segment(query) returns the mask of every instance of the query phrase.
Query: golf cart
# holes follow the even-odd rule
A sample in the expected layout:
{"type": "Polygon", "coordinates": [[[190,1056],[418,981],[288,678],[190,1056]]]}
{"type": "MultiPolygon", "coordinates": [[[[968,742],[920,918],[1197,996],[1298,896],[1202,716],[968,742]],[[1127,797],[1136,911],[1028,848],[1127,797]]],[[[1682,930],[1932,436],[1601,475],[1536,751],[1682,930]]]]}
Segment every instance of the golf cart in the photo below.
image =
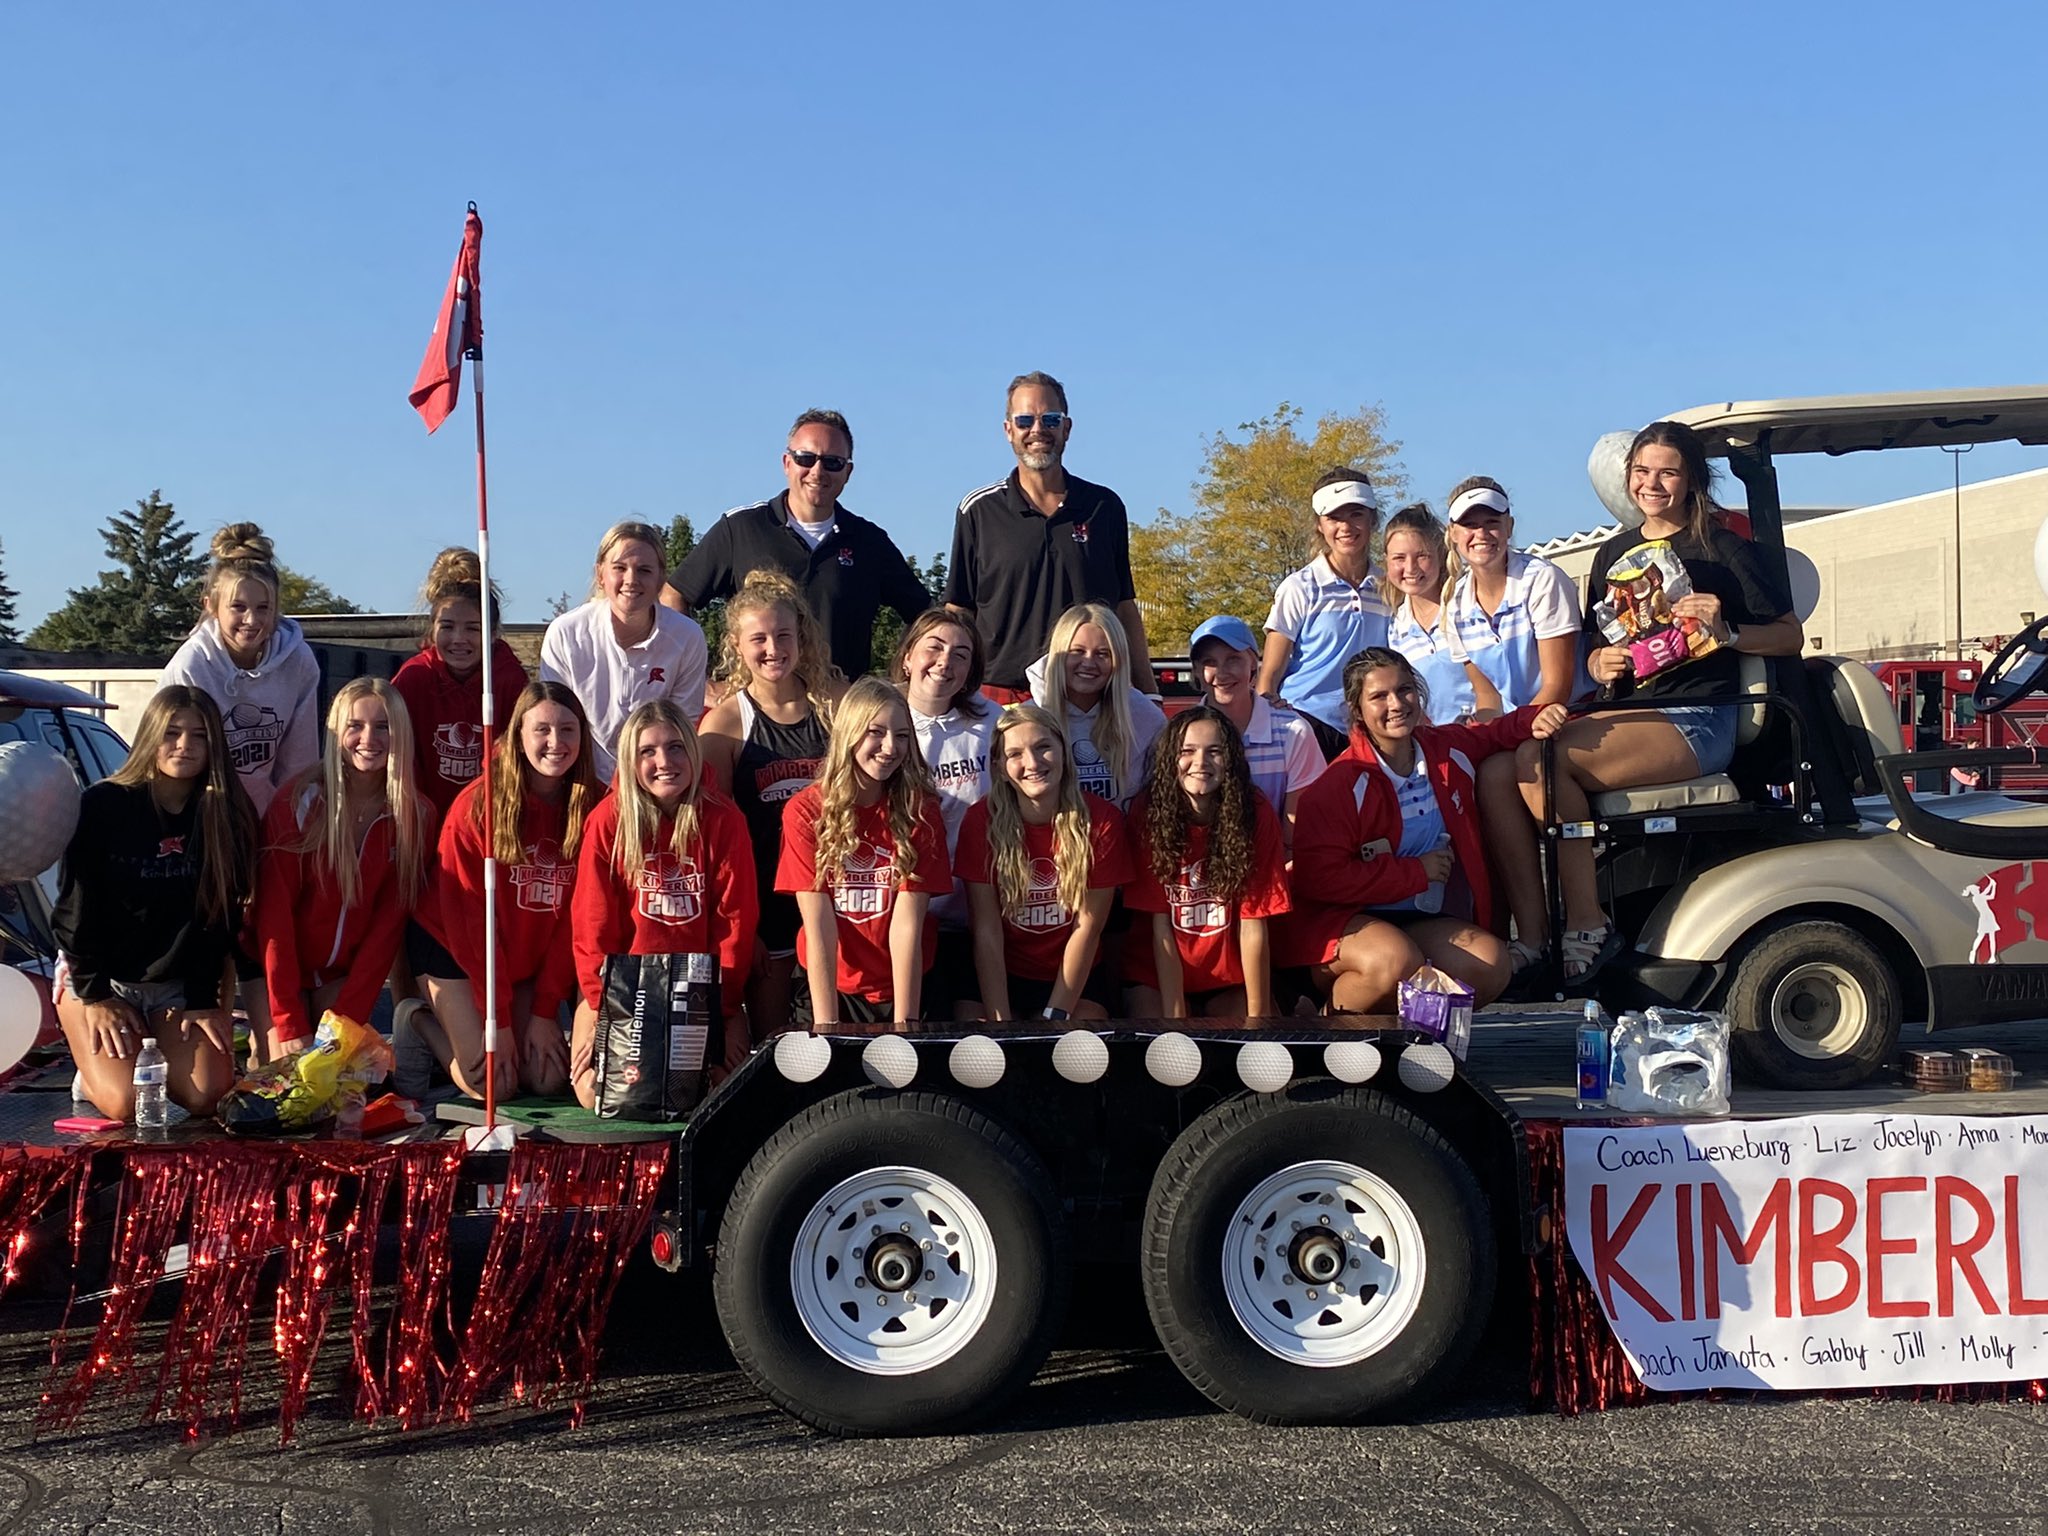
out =
{"type": "MultiPolygon", "coordinates": [[[[2037,747],[1908,753],[1890,697],[1867,666],[1835,656],[1741,657],[1737,754],[1726,773],[1593,796],[1591,822],[1549,825],[1548,837],[1597,839],[1602,898],[1633,947],[1601,976],[1598,989],[1608,1006],[1718,1007],[1730,1016],[1738,1068],[1755,1081],[1790,1088],[1850,1087],[1891,1058],[1905,1019],[1925,1020],[1929,1029],[2048,1018],[2048,803],[1989,792],[1916,796],[1916,772],[2041,765],[2048,751],[2037,747]]],[[[1785,583],[1786,546],[1774,460],[1782,455],[2001,442],[2048,444],[2048,387],[1724,403],[1677,412],[1745,487],[1754,540],[1785,583]]],[[[2048,620],[2014,637],[1976,681],[1975,706],[1988,714],[2048,687],[2048,620]]]]}

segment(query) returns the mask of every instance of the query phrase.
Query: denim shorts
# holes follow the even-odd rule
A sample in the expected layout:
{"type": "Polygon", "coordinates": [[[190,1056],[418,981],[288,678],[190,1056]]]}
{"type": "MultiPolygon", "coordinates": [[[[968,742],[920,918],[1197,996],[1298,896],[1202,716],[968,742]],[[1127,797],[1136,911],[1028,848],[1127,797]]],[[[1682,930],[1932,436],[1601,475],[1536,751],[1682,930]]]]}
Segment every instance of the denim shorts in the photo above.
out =
{"type": "Polygon", "coordinates": [[[1696,776],[1702,777],[1724,772],[1732,759],[1736,735],[1738,706],[1675,706],[1659,711],[1681,734],[1692,751],[1698,764],[1696,776]]]}
{"type": "MultiPolygon", "coordinates": [[[[178,982],[126,982],[109,979],[108,986],[114,996],[146,1015],[158,1011],[167,1010],[181,1013],[187,1010],[183,984],[178,982]]],[[[74,994],[70,984],[70,967],[67,959],[60,955],[53,978],[53,994],[60,999],[74,994]]]]}

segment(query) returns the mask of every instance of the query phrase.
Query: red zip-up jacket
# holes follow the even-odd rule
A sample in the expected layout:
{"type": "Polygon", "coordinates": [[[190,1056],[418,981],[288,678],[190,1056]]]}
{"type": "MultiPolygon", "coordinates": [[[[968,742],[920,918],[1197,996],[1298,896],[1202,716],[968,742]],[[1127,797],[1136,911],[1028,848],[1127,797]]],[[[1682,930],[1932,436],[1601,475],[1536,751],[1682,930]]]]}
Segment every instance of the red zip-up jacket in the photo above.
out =
{"type": "MultiPolygon", "coordinates": [[[[252,916],[276,1033],[283,1042],[312,1036],[318,1021],[306,1013],[304,994],[339,978],[341,984],[333,1011],[366,1024],[391,968],[411,905],[399,891],[394,825],[388,813],[380,815],[365,832],[358,850],[359,888],[356,904],[344,907],[338,882],[313,853],[298,851],[310,821],[322,812],[319,784],[302,780],[274,798],[267,813],[252,916]]],[[[434,827],[433,811],[422,801],[423,832],[431,839],[434,827]]]]}
{"type": "MultiPolygon", "coordinates": [[[[561,850],[567,815],[566,800],[551,802],[529,795],[521,812],[520,837],[523,853],[518,864],[497,866],[496,901],[500,1024],[514,1024],[510,1008],[512,988],[531,981],[534,986],[532,1016],[551,1018],[575,988],[570,913],[577,864],[561,850]]],[[[442,823],[432,890],[416,917],[462,968],[481,1012],[485,965],[483,874],[485,850],[476,804],[490,781],[478,778],[457,797],[442,823]]]]}
{"type": "Polygon", "coordinates": [[[745,818],[731,801],[707,788],[699,803],[699,836],[680,859],[672,850],[673,817],[662,817],[638,871],[626,877],[614,866],[621,804],[616,794],[605,797],[585,823],[571,913],[576,979],[584,1001],[595,1010],[603,1005],[603,967],[607,956],[711,952],[719,958],[723,1006],[734,1012],[742,998],[757,928],[759,903],[751,840],[745,818]]]}
{"type": "MultiPolygon", "coordinates": [[[[401,665],[391,683],[405,703],[414,736],[417,784],[443,818],[459,792],[477,777],[481,767],[482,669],[478,668],[462,679],[454,675],[436,648],[429,645],[401,665]]],[[[501,727],[509,716],[512,703],[530,680],[526,671],[504,640],[495,640],[490,652],[495,699],[495,717],[501,727]]]]}
{"type": "MultiPolygon", "coordinates": [[[[1281,946],[1283,964],[1326,963],[1347,922],[1361,909],[1394,904],[1425,891],[1428,883],[1420,858],[1398,856],[1403,829],[1397,796],[1364,732],[1354,729],[1350,745],[1302,795],[1297,811],[1294,850],[1295,908],[1281,946]]],[[[1476,785],[1476,763],[1529,739],[1538,707],[1527,706],[1497,719],[1461,725],[1418,726],[1415,732],[1457,864],[1473,894],[1476,923],[1495,929],[1498,917],[1483,844],[1476,785]]]]}

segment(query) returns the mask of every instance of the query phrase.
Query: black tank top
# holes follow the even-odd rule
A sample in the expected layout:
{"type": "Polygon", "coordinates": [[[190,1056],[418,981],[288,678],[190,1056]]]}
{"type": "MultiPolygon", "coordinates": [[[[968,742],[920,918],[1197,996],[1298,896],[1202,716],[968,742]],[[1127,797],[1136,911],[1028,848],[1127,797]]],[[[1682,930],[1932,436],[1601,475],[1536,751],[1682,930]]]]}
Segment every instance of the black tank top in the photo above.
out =
{"type": "Polygon", "coordinates": [[[738,696],[742,723],[742,739],[734,770],[733,798],[746,819],[753,844],[761,891],[772,891],[781,848],[783,808],[790,799],[814,781],[828,747],[829,735],[815,711],[796,724],[781,724],[760,711],[744,691],[738,696]]]}

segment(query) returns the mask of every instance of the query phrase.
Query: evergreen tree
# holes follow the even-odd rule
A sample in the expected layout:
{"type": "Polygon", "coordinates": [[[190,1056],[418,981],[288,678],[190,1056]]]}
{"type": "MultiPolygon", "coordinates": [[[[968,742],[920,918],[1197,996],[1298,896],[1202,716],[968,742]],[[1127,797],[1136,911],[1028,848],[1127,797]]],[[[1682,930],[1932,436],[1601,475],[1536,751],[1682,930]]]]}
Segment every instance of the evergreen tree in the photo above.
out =
{"type": "Polygon", "coordinates": [[[5,578],[4,557],[4,545],[0,545],[0,643],[19,643],[17,601],[18,593],[8,585],[5,578]]]}
{"type": "Polygon", "coordinates": [[[115,513],[100,535],[116,568],[100,571],[96,585],[69,590],[65,605],[45,619],[27,639],[33,647],[61,650],[98,649],[149,655],[173,651],[199,619],[206,557],[192,554],[195,535],[182,526],[172,505],[155,489],[130,512],[115,513]]]}

